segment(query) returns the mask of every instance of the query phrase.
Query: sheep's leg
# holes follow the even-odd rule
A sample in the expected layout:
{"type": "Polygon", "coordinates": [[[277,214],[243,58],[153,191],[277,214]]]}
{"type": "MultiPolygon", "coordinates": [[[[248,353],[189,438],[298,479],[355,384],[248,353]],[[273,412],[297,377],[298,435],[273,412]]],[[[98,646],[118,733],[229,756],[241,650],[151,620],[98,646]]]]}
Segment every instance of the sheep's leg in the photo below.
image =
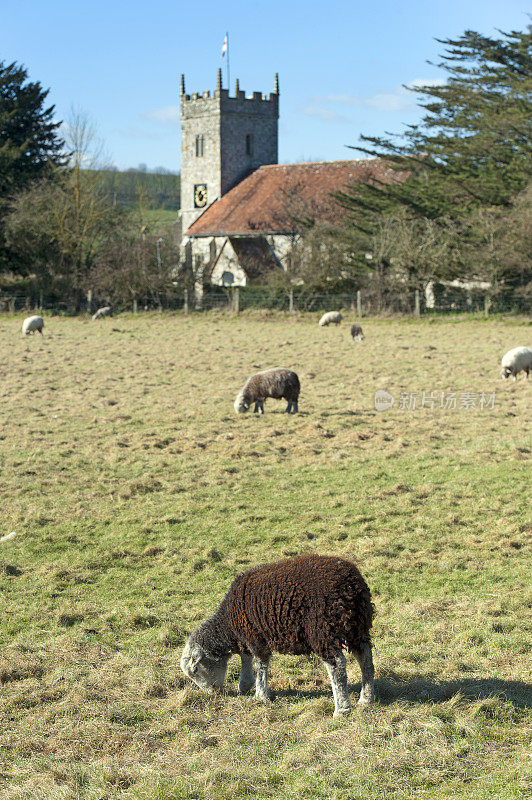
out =
{"type": "Polygon", "coordinates": [[[256,698],[264,702],[271,700],[271,696],[268,685],[268,674],[269,660],[263,660],[255,657],[254,662],[256,673],[256,698]]]}
{"type": "Polygon", "coordinates": [[[351,709],[347,685],[346,659],[342,652],[339,652],[333,664],[323,661],[330,678],[335,706],[334,717],[350,715],[351,709]]]}
{"type": "Polygon", "coordinates": [[[259,409],[260,403],[259,401],[255,401],[254,412],[254,413],[258,413],[259,409]]]}
{"type": "Polygon", "coordinates": [[[260,400],[259,403],[259,412],[260,414],[264,414],[264,407],[263,400],[260,400]]]}
{"type": "Polygon", "coordinates": [[[293,406],[292,401],[289,400],[287,406],[285,410],[285,413],[291,414],[292,404],[293,406]]]}
{"type": "Polygon", "coordinates": [[[298,413],[298,401],[293,401],[292,406],[292,413],[298,413]]]}
{"type": "Polygon", "coordinates": [[[241,669],[238,688],[239,694],[246,694],[253,686],[255,682],[255,678],[253,672],[253,657],[249,654],[241,654],[241,669]]]}
{"type": "Polygon", "coordinates": [[[368,642],[363,642],[358,649],[353,651],[356,658],[359,664],[362,676],[362,683],[360,697],[358,703],[361,706],[367,706],[375,702],[374,681],[374,669],[371,644],[368,642]]]}

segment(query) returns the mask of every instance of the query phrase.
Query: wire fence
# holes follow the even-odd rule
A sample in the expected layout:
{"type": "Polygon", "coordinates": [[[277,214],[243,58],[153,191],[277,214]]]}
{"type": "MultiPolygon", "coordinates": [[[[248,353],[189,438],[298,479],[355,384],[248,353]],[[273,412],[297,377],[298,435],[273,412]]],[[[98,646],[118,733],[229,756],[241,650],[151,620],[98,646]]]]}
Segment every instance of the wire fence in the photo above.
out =
{"type": "MultiPolygon", "coordinates": [[[[493,313],[505,313],[531,315],[532,303],[530,298],[513,293],[500,294],[494,297],[482,292],[449,292],[433,297],[428,304],[424,294],[418,290],[398,293],[379,293],[361,290],[350,294],[321,294],[268,290],[261,287],[231,287],[231,288],[205,292],[200,296],[188,290],[113,304],[114,313],[125,312],[141,313],[149,311],[173,311],[185,313],[198,313],[214,310],[235,314],[251,309],[287,312],[313,312],[340,311],[358,316],[423,315],[463,313],[481,313],[487,316],[493,313]]],[[[42,295],[0,292],[0,313],[44,313],[60,315],[92,314],[100,307],[108,304],[108,299],[89,296],[77,304],[42,295]]]]}

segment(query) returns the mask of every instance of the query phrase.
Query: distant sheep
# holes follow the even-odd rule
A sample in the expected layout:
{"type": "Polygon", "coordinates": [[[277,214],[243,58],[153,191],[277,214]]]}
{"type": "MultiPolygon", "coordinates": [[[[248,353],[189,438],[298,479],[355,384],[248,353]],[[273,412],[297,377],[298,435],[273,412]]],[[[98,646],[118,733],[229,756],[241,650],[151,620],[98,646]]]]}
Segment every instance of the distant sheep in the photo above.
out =
{"type": "Polygon", "coordinates": [[[528,347],[516,347],[505,354],[502,359],[501,364],[501,376],[506,379],[511,375],[515,381],[520,371],[526,372],[527,380],[532,368],[532,349],[528,347]]]}
{"type": "Polygon", "coordinates": [[[341,323],[342,317],[342,313],[334,311],[332,312],[328,312],[323,315],[319,321],[319,326],[327,326],[330,324],[335,324],[337,325],[341,323]]]}
{"type": "Polygon", "coordinates": [[[355,655],[362,673],[362,688],[358,703],[364,707],[374,702],[374,672],[370,634],[374,612],[370,591],[362,575],[352,562],[336,557],[313,554],[301,556],[257,567],[241,574],[234,580],[216,612],[194,631],[185,645],[180,663],[183,672],[203,690],[210,691],[223,685],[229,659],[234,654],[241,654],[239,693],[247,693],[255,683],[256,698],[265,702],[270,699],[268,684],[268,667],[272,651],[297,655],[314,653],[321,658],[331,680],[336,716],[349,714],[351,709],[347,685],[346,663],[343,647],[355,655]]]}
{"type": "Polygon", "coordinates": [[[353,324],[350,331],[351,335],[353,341],[361,341],[365,339],[364,334],[361,326],[357,324],[353,324]]]}
{"type": "Polygon", "coordinates": [[[112,316],[112,306],[107,306],[98,309],[92,317],[93,321],[100,319],[107,316],[112,316]]]}
{"type": "Polygon", "coordinates": [[[35,315],[24,319],[22,326],[22,334],[25,335],[33,334],[38,331],[42,335],[42,330],[44,326],[44,322],[42,316],[35,315]]]}
{"type": "Polygon", "coordinates": [[[245,413],[254,402],[254,413],[264,413],[264,400],[269,397],[276,399],[286,399],[288,403],[285,413],[298,413],[298,399],[300,391],[300,382],[296,372],[286,368],[273,368],[253,374],[246,382],[244,386],[235,399],[234,408],[237,413],[245,413]]]}

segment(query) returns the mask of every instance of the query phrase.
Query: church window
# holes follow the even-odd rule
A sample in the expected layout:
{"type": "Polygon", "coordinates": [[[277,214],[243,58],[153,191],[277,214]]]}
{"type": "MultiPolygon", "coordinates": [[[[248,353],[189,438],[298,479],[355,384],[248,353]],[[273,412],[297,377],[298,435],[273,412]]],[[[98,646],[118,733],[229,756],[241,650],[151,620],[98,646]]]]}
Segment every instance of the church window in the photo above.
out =
{"type": "Polygon", "coordinates": [[[204,136],[202,135],[197,135],[196,138],[195,143],[196,153],[196,157],[203,157],[204,155],[204,136]]]}
{"type": "Polygon", "coordinates": [[[246,135],[246,155],[252,156],[253,154],[253,134],[250,133],[246,135]]]}

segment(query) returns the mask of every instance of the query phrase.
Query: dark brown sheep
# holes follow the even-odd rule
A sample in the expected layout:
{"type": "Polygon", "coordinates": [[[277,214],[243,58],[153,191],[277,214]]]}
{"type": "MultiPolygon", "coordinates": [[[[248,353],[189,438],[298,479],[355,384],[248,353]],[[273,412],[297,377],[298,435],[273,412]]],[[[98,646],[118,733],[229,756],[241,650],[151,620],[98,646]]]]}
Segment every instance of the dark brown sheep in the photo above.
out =
{"type": "Polygon", "coordinates": [[[362,341],[364,338],[364,334],[361,326],[357,324],[352,324],[350,331],[353,341],[362,341]]]}
{"type": "Polygon", "coordinates": [[[270,698],[267,680],[269,660],[273,652],[300,654],[315,653],[323,660],[331,681],[335,705],[335,715],[350,714],[345,658],[342,651],[346,648],[355,655],[361,668],[362,686],[359,704],[367,705],[374,701],[373,678],[374,674],[370,635],[374,611],[369,588],[356,566],[352,562],[333,556],[306,555],[253,568],[235,579],[217,611],[192,634],[186,643],[181,660],[182,670],[201,688],[206,690],[223,685],[229,657],[237,652],[242,657],[239,692],[247,692],[255,682],[257,699],[266,700],[270,698]],[[253,676],[252,663],[256,668],[256,680],[253,676]]]}
{"type": "Polygon", "coordinates": [[[298,401],[300,390],[300,383],[297,374],[292,370],[285,368],[273,368],[253,374],[246,382],[244,386],[235,399],[234,408],[237,413],[245,413],[254,402],[254,413],[264,413],[264,400],[269,397],[276,399],[286,399],[288,403],[285,413],[298,413],[298,401]]]}

